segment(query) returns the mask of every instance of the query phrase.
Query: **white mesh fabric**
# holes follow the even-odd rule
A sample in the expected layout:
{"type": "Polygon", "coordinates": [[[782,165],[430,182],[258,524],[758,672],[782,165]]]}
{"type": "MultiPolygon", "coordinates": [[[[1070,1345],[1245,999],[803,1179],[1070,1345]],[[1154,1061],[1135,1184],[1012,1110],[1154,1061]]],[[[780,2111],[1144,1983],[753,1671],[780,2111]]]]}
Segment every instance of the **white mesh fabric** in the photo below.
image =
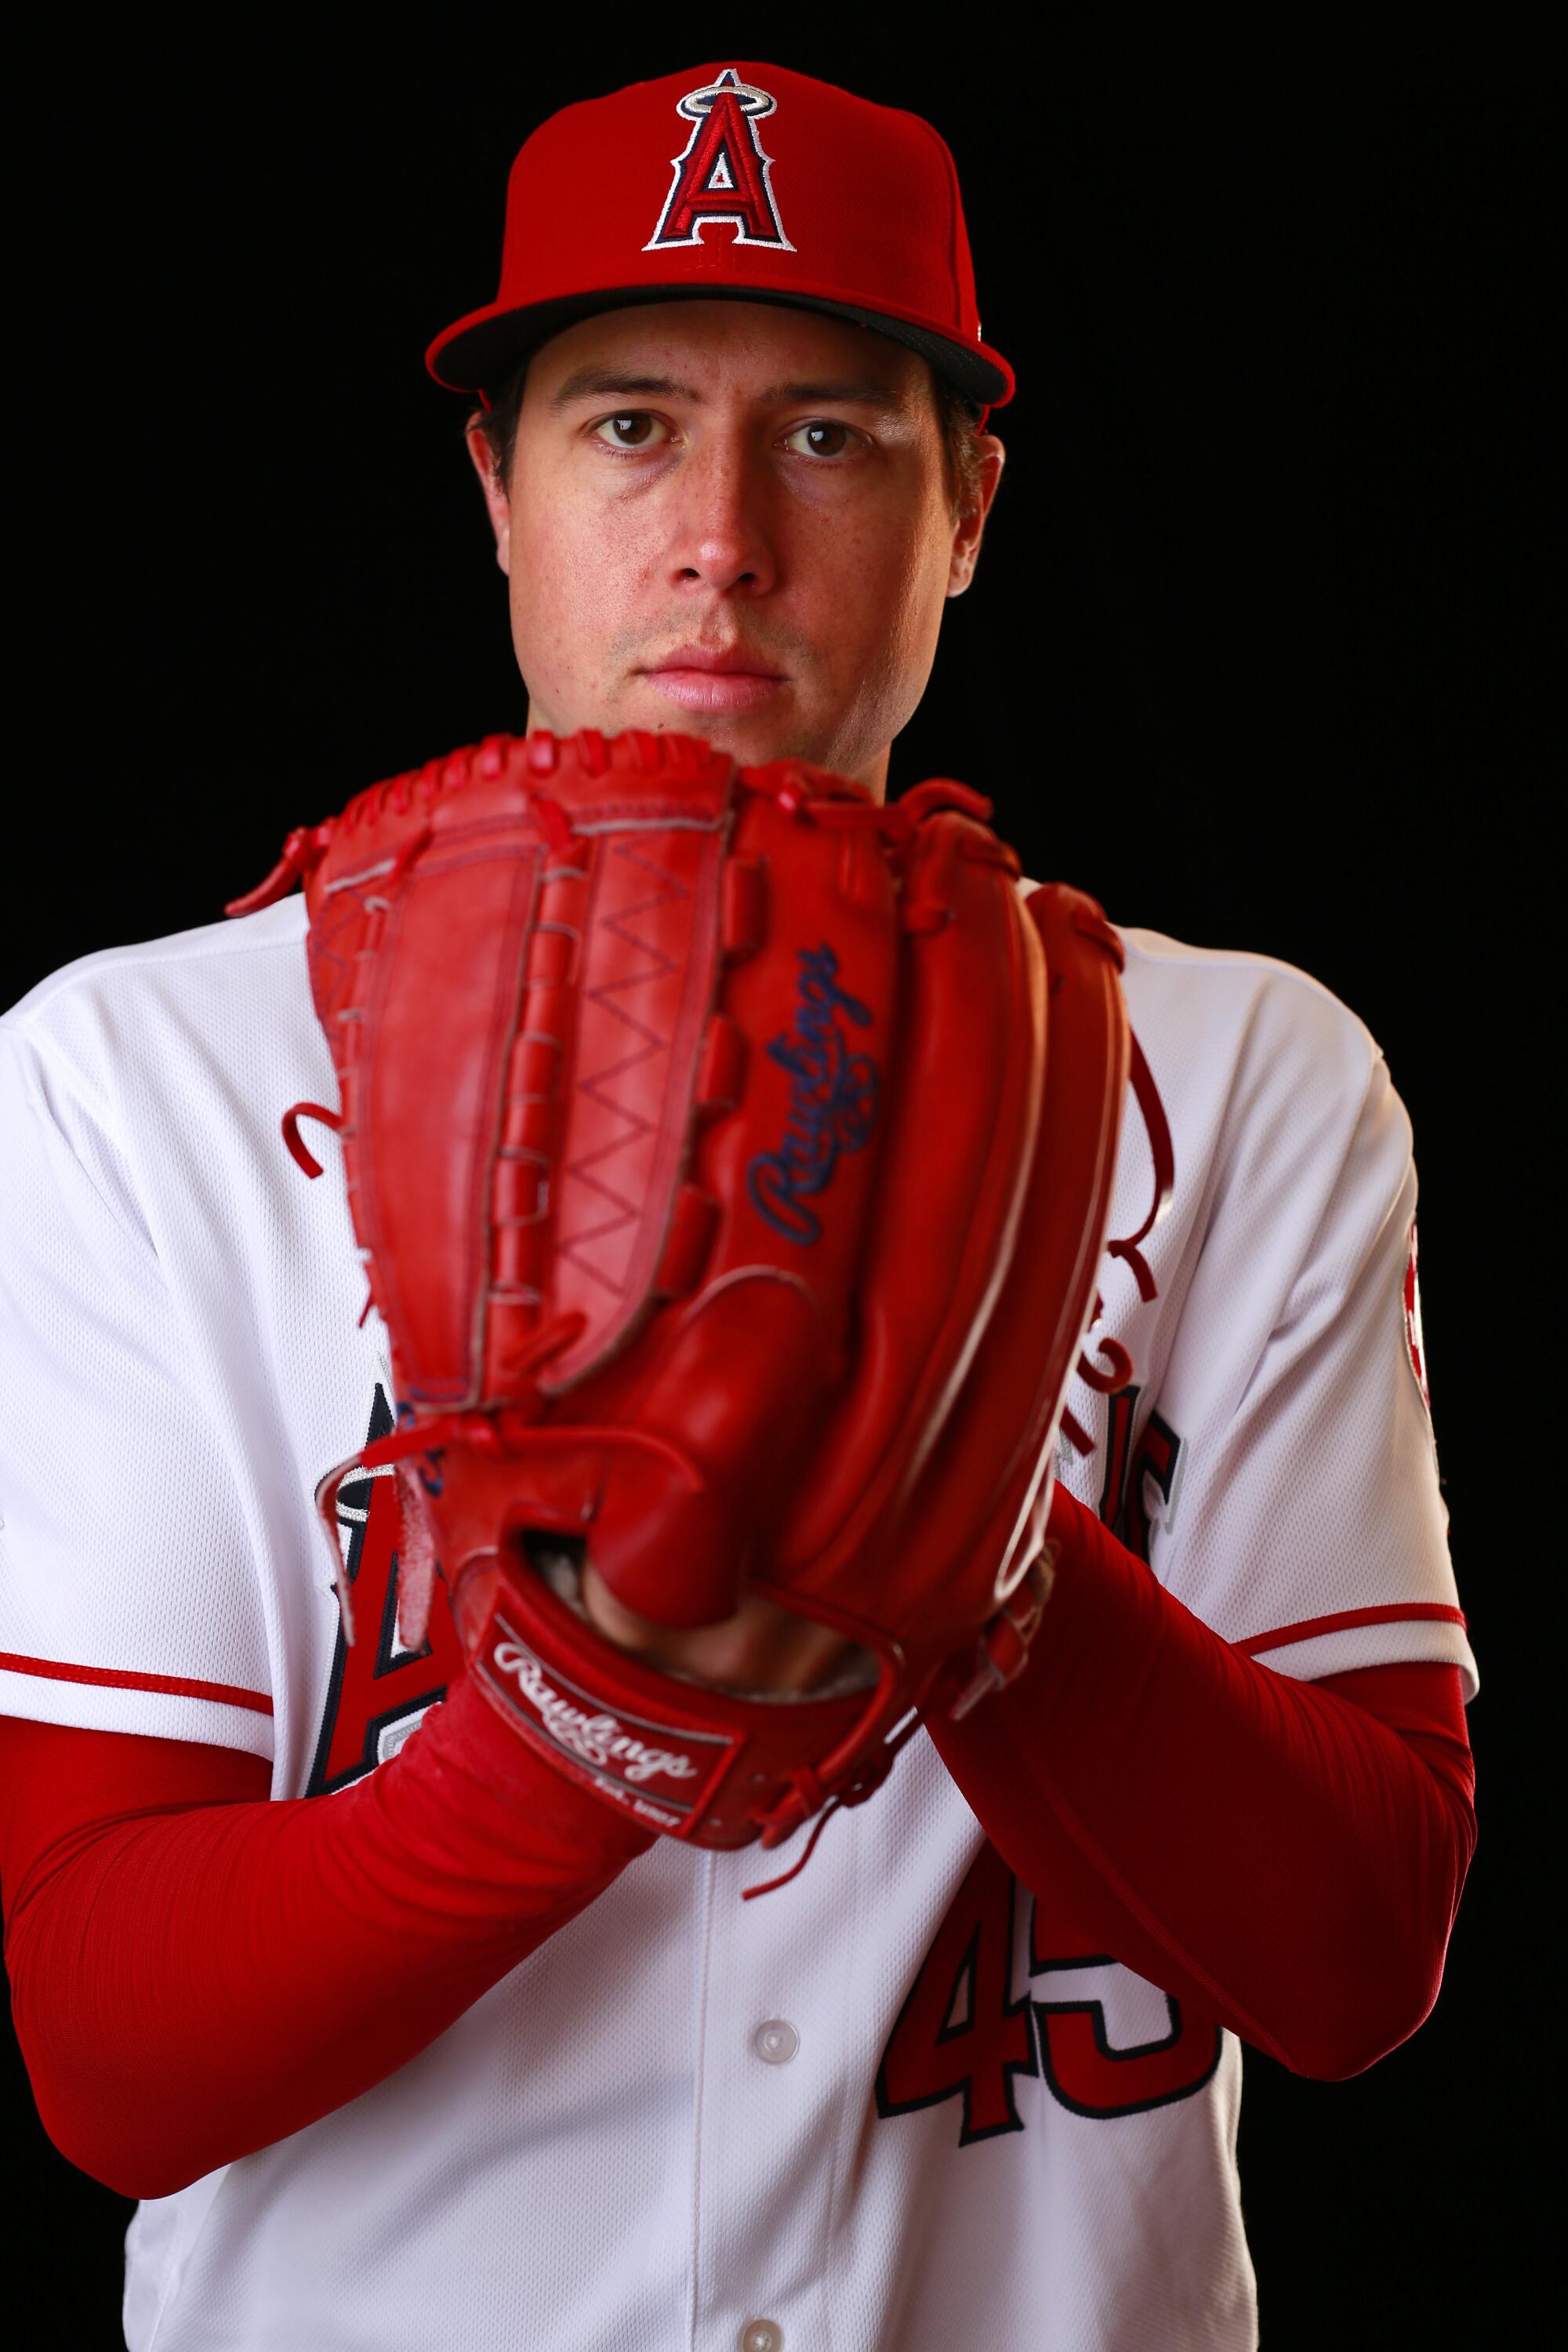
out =
{"type": "MultiPolygon", "coordinates": [[[[1154,1572],[1198,1617],[1279,1672],[1316,1676],[1405,1658],[1447,1660],[1460,1665],[1468,1698],[1479,1685],[1474,1657],[1460,1624],[1419,1610],[1458,1611],[1431,1423],[1405,1346],[1404,1284],[1416,1192],[1409,1123],[1381,1053],[1361,1022],[1316,982],[1265,957],[1197,950],[1146,931],[1125,932],[1127,1006],[1171,1116],[1176,1173],[1174,1202],[1145,1248],[1161,1296],[1145,1307],[1124,1264],[1106,1263],[1104,1326],[1132,1352],[1138,1388],[1132,1454],[1156,1413],[1180,1443],[1169,1500],[1151,1478],[1142,1479],[1154,1572]],[[1372,1611],[1380,1617],[1265,1647],[1260,1637],[1372,1611]]],[[[1064,1481],[1081,1500],[1100,1504],[1110,1408],[1080,1381],[1068,1402],[1099,1446],[1086,1462],[1064,1454],[1064,1481]]],[[[1130,1104],[1112,1211],[1113,1233],[1141,1221],[1152,1181],[1141,1123],[1130,1104]]]]}
{"type": "Polygon", "coordinates": [[[381,1360],[379,1328],[354,1328],[364,1293],[340,1180],[307,1184],[284,1154],[278,1119],[289,1102],[332,1087],[330,1061],[306,992],[300,902],[246,920],[86,959],[35,990],[0,1025],[0,1708],[20,1716],[232,1745],[279,1759],[286,1793],[307,1763],[336,1615],[321,1588],[331,1562],[310,1508],[315,1479],[363,1441],[381,1360]]]}

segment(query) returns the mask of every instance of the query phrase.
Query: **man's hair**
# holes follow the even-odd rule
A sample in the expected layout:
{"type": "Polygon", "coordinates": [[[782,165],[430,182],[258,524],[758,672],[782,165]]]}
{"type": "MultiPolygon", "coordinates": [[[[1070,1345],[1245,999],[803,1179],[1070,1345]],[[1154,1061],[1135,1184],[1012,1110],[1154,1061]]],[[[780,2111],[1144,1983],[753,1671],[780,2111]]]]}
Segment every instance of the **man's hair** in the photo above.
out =
{"type": "MultiPolygon", "coordinates": [[[[969,511],[978,503],[982,456],[978,441],[981,408],[928,365],[939,425],[945,449],[948,483],[954,516],[969,511]]],[[[488,441],[492,474],[503,488],[509,487],[522,397],[529,362],[528,358],[489,396],[490,404],[470,420],[478,425],[488,441]]]]}

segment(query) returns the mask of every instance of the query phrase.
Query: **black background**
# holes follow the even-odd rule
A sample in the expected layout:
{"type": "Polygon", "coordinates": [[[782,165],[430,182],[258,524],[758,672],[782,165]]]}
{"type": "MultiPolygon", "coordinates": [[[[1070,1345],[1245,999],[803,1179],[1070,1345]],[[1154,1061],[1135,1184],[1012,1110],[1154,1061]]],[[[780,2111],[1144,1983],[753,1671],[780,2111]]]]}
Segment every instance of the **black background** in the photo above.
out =
{"type": "MultiPolygon", "coordinates": [[[[871,30],[745,36],[772,57],[929,115],[954,147],[964,185],[986,334],[1018,367],[1006,476],[974,589],[952,608],[931,690],[894,754],[893,790],[938,771],[984,785],[1032,874],[1061,873],[1097,892],[1115,919],[1301,963],[1356,1008],[1384,1045],[1417,1134],[1426,1338],[1456,1561],[1488,1687],[1471,1712],[1483,1833],[1436,2011],[1415,2039],[1352,2083],[1309,2084],[1249,2053],[1240,2162],[1268,2349],[1510,2342],[1530,2310],[1537,2193],[1523,2150],[1545,2091],[1537,2019],[1548,2008],[1528,1906],[1546,1813],[1531,1791],[1531,1722],[1548,1702],[1527,1656],[1550,1517],[1531,1501],[1552,1182],[1522,1157],[1551,1096],[1537,929],[1555,915],[1542,858],[1544,604],[1542,60],[1485,49],[1480,33],[1196,45],[1189,35],[1047,34],[1027,53],[952,21],[921,46],[871,30]]],[[[703,59],[703,33],[628,41],[600,16],[548,52],[521,16],[448,16],[414,40],[372,35],[324,53],[320,30],[256,20],[224,59],[91,50],[39,85],[40,142],[14,235],[11,485],[25,501],[12,576],[30,625],[14,712],[0,1000],[92,948],[201,924],[266,870],[287,827],[333,811],[357,786],[524,718],[500,579],[458,436],[464,405],[423,375],[428,337],[494,291],[506,166],[531,123],[573,98],[703,59]]],[[[114,2345],[125,2204],[69,2168],[43,2138],[14,2048],[0,2095],[16,2246],[51,2286],[30,2344],[114,2345]]]]}

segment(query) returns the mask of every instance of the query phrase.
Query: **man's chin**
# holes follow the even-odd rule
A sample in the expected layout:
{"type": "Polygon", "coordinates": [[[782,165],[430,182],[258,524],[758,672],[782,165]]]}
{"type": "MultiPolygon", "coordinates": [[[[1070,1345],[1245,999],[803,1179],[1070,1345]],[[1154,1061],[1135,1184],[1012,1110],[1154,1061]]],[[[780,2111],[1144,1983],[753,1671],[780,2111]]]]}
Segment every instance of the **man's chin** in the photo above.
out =
{"type": "Polygon", "coordinates": [[[725,710],[680,708],[655,690],[637,696],[634,708],[619,722],[624,727],[642,727],[657,732],[678,732],[702,740],[732,756],[740,764],[757,765],[791,756],[821,761],[821,752],[786,688],[773,706],[746,710],[725,710]]]}
{"type": "Polygon", "coordinates": [[[830,770],[839,767],[822,731],[806,723],[787,689],[773,707],[728,711],[680,709],[657,689],[647,688],[629,696],[616,697],[612,709],[575,718],[571,724],[558,724],[531,707],[528,722],[531,728],[552,727],[560,734],[592,726],[607,735],[639,728],[655,733],[679,733],[700,740],[731,755],[741,765],[756,766],[784,758],[805,759],[830,770]]]}

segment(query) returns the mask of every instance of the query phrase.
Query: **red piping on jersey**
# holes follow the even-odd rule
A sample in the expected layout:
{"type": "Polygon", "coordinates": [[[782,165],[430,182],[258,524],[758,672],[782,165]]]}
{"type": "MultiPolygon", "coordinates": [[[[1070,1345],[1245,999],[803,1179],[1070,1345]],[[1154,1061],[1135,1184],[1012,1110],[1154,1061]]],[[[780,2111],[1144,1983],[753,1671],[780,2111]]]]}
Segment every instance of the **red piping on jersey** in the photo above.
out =
{"type": "Polygon", "coordinates": [[[1251,1656],[1320,1635],[1373,1624],[1421,1621],[1451,1622],[1468,1631],[1464,1612],[1450,1604],[1405,1602],[1361,1608],[1299,1622],[1226,1645],[1239,1655],[1251,1656]]]}
{"type": "Polygon", "coordinates": [[[0,1653],[0,1671],[12,1671],[43,1678],[143,1691],[159,1695],[191,1697],[234,1706],[267,1716],[274,1714],[271,1696],[230,1685],[191,1678],[146,1674],[25,1657],[15,1654],[0,1653]]]}

